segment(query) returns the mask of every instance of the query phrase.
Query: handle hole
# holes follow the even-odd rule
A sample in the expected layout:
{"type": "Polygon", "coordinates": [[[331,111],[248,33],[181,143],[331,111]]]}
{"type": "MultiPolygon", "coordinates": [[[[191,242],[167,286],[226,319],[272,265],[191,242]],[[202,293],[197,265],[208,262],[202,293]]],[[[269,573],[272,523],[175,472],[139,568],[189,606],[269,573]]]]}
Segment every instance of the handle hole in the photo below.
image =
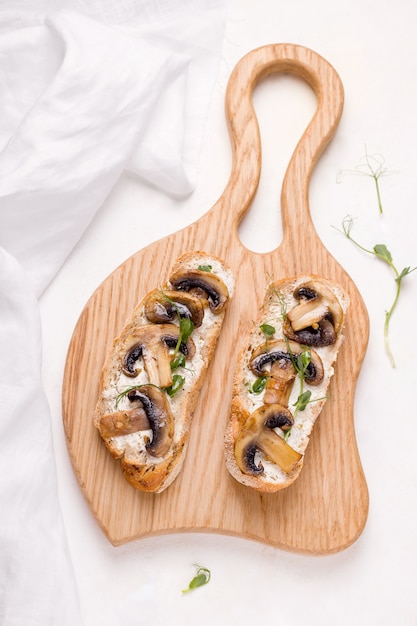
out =
{"type": "Polygon", "coordinates": [[[292,75],[272,74],[261,81],[253,92],[253,102],[260,130],[262,150],[262,167],[260,180],[257,192],[251,206],[239,225],[238,232],[240,241],[245,247],[254,252],[267,253],[277,248],[281,242],[283,230],[281,218],[280,201],[282,184],[286,169],[297,144],[315,112],[317,105],[316,97],[312,89],[304,80],[292,75]]]}

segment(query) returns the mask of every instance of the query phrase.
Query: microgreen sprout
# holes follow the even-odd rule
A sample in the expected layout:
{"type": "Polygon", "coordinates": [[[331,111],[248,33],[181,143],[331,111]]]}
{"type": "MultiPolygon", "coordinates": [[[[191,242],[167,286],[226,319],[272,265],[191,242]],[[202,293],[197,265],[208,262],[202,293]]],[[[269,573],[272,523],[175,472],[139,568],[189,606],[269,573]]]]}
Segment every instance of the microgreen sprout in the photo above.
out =
{"type": "Polygon", "coordinates": [[[376,190],[378,207],[380,214],[383,213],[380,185],[379,181],[381,177],[390,173],[385,165],[385,159],[380,153],[369,154],[365,145],[365,154],[354,170],[344,170],[339,174],[338,179],[340,179],[341,175],[345,173],[352,174],[358,174],[370,177],[374,180],[376,190]]]}
{"type": "Polygon", "coordinates": [[[311,399],[311,392],[312,391],[308,390],[301,393],[300,393],[296,401],[293,405],[295,407],[296,411],[296,412],[305,410],[306,406],[310,403],[311,399]]]}
{"type": "Polygon", "coordinates": [[[185,382],[185,378],[178,374],[174,374],[172,378],[172,384],[168,387],[160,387],[152,383],[145,383],[128,387],[118,394],[116,398],[116,410],[120,402],[120,401],[132,391],[141,389],[143,387],[152,386],[167,394],[172,397],[182,388],[185,382]]]}
{"type": "Polygon", "coordinates": [[[210,265],[199,265],[198,268],[198,270],[206,272],[211,272],[212,270],[212,266],[210,265]]]}
{"type": "Polygon", "coordinates": [[[359,243],[352,237],[351,232],[353,225],[353,220],[351,216],[346,216],[342,223],[343,230],[336,229],[343,234],[357,247],[361,250],[376,257],[387,264],[391,269],[394,274],[394,278],[396,286],[394,299],[389,309],[385,311],[384,334],[385,349],[391,363],[392,367],[395,367],[395,361],[389,343],[389,330],[391,318],[398,303],[401,290],[402,280],[417,268],[405,267],[400,273],[397,269],[393,262],[392,255],[385,244],[377,244],[371,249],[366,248],[359,243]]]}
{"type": "Polygon", "coordinates": [[[144,383],[138,385],[130,386],[125,389],[117,395],[116,400],[116,410],[118,407],[118,405],[122,399],[123,398],[128,395],[131,391],[137,390],[145,386],[153,386],[159,389],[160,389],[158,386],[151,383],[144,383]]]}
{"type": "Polygon", "coordinates": [[[261,393],[265,388],[268,380],[268,376],[264,375],[257,378],[256,379],[253,383],[249,390],[249,392],[257,395],[261,393]]]}
{"type": "Polygon", "coordinates": [[[277,297],[280,307],[280,311],[282,320],[285,322],[287,317],[287,307],[284,296],[283,295],[280,291],[274,288],[273,291],[274,295],[277,297]]]}
{"type": "Polygon", "coordinates": [[[268,347],[268,340],[274,335],[276,331],[275,327],[270,324],[266,323],[264,323],[260,325],[260,329],[264,335],[265,337],[265,349],[269,348],[268,347]]]}
{"type": "MultiPolygon", "coordinates": [[[[179,335],[177,343],[175,347],[173,357],[173,361],[175,362],[180,349],[182,343],[186,343],[186,342],[192,333],[194,329],[194,325],[193,321],[189,318],[181,315],[178,307],[174,301],[161,290],[163,297],[170,303],[171,303],[175,310],[178,318],[179,326],[179,335]]],[[[171,370],[182,365],[177,361],[173,368],[171,364],[171,370]]]]}
{"type": "Polygon", "coordinates": [[[184,367],[185,365],[185,360],[186,362],[185,356],[183,353],[179,352],[171,362],[170,365],[171,370],[174,370],[180,367],[184,367]]]}
{"type": "Polygon", "coordinates": [[[173,397],[183,386],[185,382],[185,377],[181,375],[175,373],[172,377],[172,385],[163,389],[170,397],[173,397]]]}
{"type": "Polygon", "coordinates": [[[275,327],[269,324],[265,323],[260,326],[260,328],[264,334],[264,335],[268,337],[274,335],[276,331],[275,327]]]}
{"type": "Polygon", "coordinates": [[[184,594],[197,588],[203,586],[208,583],[211,577],[211,571],[205,567],[195,564],[193,565],[196,569],[196,574],[190,582],[188,588],[181,590],[184,594]]]}
{"type": "Polygon", "coordinates": [[[297,355],[292,352],[288,338],[285,337],[288,352],[290,355],[294,368],[298,374],[300,379],[300,386],[298,398],[293,405],[295,407],[294,418],[300,410],[302,412],[311,401],[311,390],[304,390],[304,383],[308,372],[308,368],[311,362],[311,350],[307,348],[297,355]]]}
{"type": "Polygon", "coordinates": [[[307,390],[302,393],[298,396],[297,401],[292,405],[296,408],[296,412],[300,411],[304,411],[306,409],[307,405],[320,400],[328,399],[330,397],[327,395],[319,398],[311,399],[311,391],[307,390]]]}
{"type": "Polygon", "coordinates": [[[141,386],[142,385],[139,385],[135,386],[131,386],[127,388],[117,395],[116,400],[116,409],[117,409],[120,402],[129,392],[140,388],[141,386]]]}

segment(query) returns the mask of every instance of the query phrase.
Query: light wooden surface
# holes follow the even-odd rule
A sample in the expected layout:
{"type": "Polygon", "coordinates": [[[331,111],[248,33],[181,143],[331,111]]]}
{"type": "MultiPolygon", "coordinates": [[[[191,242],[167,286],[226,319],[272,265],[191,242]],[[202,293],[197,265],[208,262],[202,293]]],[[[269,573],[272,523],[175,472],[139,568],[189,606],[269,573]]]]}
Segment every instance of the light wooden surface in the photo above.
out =
{"type": "Polygon", "coordinates": [[[313,554],[325,554],[344,549],[357,539],[365,525],[368,511],[368,492],[356,445],[353,410],[355,387],[365,353],[369,334],[368,316],[361,296],[348,275],[323,246],[312,224],[308,202],[308,187],[314,165],[336,129],[343,107],[343,89],[338,75],[324,59],[308,49],[292,45],[270,45],[255,50],[244,57],[232,73],[226,95],[226,112],[229,123],[233,152],[232,172],[224,192],[213,208],[194,224],[136,253],[112,273],[98,288],[87,303],[75,329],[68,353],[63,384],[63,418],[68,448],[76,476],[92,511],[110,541],[116,545],[141,537],[169,532],[190,531],[220,532],[258,540],[284,549],[313,554]],[[235,270],[236,294],[230,305],[214,360],[211,365],[193,417],[188,453],[181,474],[165,492],[159,495],[138,493],[125,480],[117,463],[110,457],[93,425],[92,416],[98,393],[100,372],[107,351],[131,310],[142,296],[166,278],[177,255],[196,248],[221,256],[235,270]],[[346,341],[340,352],[330,391],[331,396],[317,423],[308,449],[302,474],[293,486],[276,494],[259,494],[240,485],[229,476],[224,463],[223,440],[231,396],[231,382],[236,356],[245,337],[244,332],[255,318],[269,279],[313,272],[340,282],[350,295],[351,304],[346,323],[346,341]],[[283,243],[269,254],[257,254],[246,249],[238,238],[238,224],[250,206],[259,181],[261,162],[261,147],[258,127],[251,100],[252,90],[260,79],[272,72],[290,72],[307,80],[317,96],[317,111],[296,148],[287,170],[282,191],[283,243]]]}

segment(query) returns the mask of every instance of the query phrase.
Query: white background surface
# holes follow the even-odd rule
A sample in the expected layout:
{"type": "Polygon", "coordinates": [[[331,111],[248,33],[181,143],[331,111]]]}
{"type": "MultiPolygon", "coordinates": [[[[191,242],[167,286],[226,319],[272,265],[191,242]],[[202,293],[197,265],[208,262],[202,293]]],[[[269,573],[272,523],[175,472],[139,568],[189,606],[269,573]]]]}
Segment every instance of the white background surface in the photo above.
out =
{"type": "MultiPolygon", "coordinates": [[[[417,483],[413,449],[417,440],[415,307],[417,303],[417,272],[407,277],[391,327],[391,341],[398,368],[392,369],[384,352],[383,333],[384,312],[393,299],[395,287],[389,268],[356,249],[331,226],[339,226],[347,213],[355,217],[354,235],[367,247],[385,242],[398,268],[417,265],[417,192],[416,188],[417,148],[415,124],[417,59],[415,29],[417,10],[411,0],[388,1],[354,0],[349,3],[300,0],[230,0],[222,60],[204,140],[199,181],[196,191],[186,199],[172,199],[127,175],[123,177],[41,300],[44,342],[43,375],[52,414],[60,498],[86,626],[116,625],[114,614],[123,615],[125,624],[243,624],[271,622],[285,626],[307,623],[313,626],[341,625],[406,626],[417,625],[415,586],[417,571],[417,483]],[[126,258],[144,246],[190,224],[210,209],[223,191],[230,172],[230,148],[223,108],[225,90],[229,73],[243,54],[260,45],[288,42],[308,46],[326,58],[340,74],[345,90],[345,108],[338,132],[316,168],[310,190],[311,214],[323,243],[355,280],[368,308],[371,324],[370,342],[356,392],[355,421],[357,440],[370,494],[370,509],[366,528],[356,543],[337,555],[318,557],[293,554],[238,538],[200,534],[180,534],[145,539],[117,548],[112,547],[93,519],[74,476],[66,448],[61,415],[61,385],[68,343],[81,311],[94,289],[126,258]],[[381,153],[391,174],[380,179],[384,214],[379,216],[372,179],[346,174],[337,182],[339,171],[354,169],[364,154],[366,144],[369,154],[381,153]],[[212,579],[208,585],[184,596],[181,591],[193,577],[195,561],[211,569],[212,579]],[[141,615],[128,609],[139,598],[143,599],[141,615]]],[[[240,230],[243,243],[258,251],[269,251],[280,242],[279,192],[282,176],[291,151],[314,111],[315,101],[310,88],[295,78],[269,78],[256,89],[255,101],[263,142],[264,165],[258,195],[240,230]]]]}

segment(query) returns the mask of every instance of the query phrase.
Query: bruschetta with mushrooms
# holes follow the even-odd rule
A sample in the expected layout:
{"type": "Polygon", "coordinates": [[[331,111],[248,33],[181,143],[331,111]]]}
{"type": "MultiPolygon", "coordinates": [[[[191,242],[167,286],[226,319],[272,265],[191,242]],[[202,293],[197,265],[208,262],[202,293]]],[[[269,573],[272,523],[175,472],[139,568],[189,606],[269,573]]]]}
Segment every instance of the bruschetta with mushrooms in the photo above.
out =
{"type": "Polygon", "coordinates": [[[159,493],[168,487],[179,473],[185,457],[192,415],[208,365],[213,355],[228,304],[234,290],[234,280],[231,270],[218,258],[203,252],[191,252],[179,257],[167,280],[145,296],[135,309],[113,345],[102,372],[101,392],[95,409],[94,423],[112,456],[120,460],[124,475],[130,484],[139,490],[159,493]]]}
{"type": "Polygon", "coordinates": [[[268,288],[260,314],[240,355],[235,373],[231,412],[225,435],[226,465],[231,475],[239,482],[262,492],[273,492],[289,486],[300,475],[305,451],[315,422],[326,400],[334,363],[343,340],[343,330],[349,299],[339,284],[314,275],[308,275],[274,282],[268,288]]]}

